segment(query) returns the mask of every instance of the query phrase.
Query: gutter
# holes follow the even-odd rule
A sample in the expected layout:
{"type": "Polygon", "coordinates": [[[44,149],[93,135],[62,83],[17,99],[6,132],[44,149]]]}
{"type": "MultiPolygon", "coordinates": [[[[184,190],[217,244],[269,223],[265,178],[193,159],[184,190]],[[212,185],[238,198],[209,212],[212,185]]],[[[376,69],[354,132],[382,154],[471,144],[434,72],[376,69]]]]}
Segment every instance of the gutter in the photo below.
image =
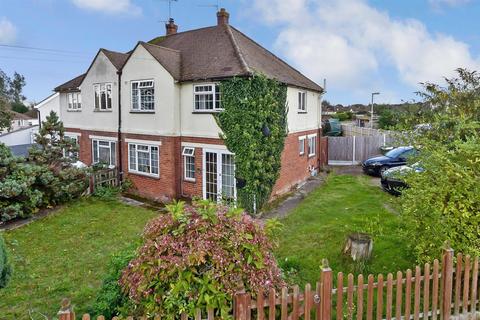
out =
{"type": "Polygon", "coordinates": [[[122,72],[120,69],[118,72],[117,70],[118,80],[118,129],[117,133],[118,147],[118,180],[120,184],[123,182],[123,169],[122,148],[122,119],[121,98],[121,80],[122,72]]]}

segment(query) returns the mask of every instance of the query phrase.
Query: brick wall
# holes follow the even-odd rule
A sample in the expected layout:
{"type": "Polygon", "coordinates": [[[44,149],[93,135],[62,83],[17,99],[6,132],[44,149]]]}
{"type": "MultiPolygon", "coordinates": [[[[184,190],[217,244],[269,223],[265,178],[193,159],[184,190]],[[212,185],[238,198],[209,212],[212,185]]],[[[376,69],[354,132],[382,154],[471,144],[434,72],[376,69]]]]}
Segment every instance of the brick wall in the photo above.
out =
{"type": "Polygon", "coordinates": [[[312,130],[303,132],[293,133],[290,134],[286,137],[284,150],[282,153],[280,175],[272,191],[272,198],[287,192],[296,185],[306,180],[311,174],[309,168],[318,168],[319,142],[318,137],[318,130],[312,130]],[[305,153],[302,155],[299,154],[299,137],[317,133],[317,149],[314,156],[310,157],[308,155],[308,139],[306,138],[304,142],[305,144],[305,153]]]}
{"type": "MultiPolygon", "coordinates": [[[[184,159],[181,146],[182,142],[191,143],[217,145],[225,145],[221,139],[192,137],[172,137],[149,135],[132,134],[124,133],[122,137],[122,165],[124,176],[131,180],[135,187],[135,191],[138,195],[161,201],[165,201],[180,197],[203,196],[203,148],[195,147],[195,181],[188,181],[184,179],[184,159]],[[158,178],[134,173],[128,171],[128,144],[125,139],[156,141],[161,143],[159,156],[160,166],[160,174],[158,178]]],[[[310,168],[318,168],[318,161],[320,144],[318,130],[311,130],[287,135],[285,143],[285,148],[282,154],[282,165],[279,178],[273,189],[272,198],[289,191],[292,187],[306,180],[310,175],[310,168]],[[305,155],[299,155],[299,146],[298,137],[317,133],[317,148],[315,156],[308,157],[308,139],[305,140],[305,155]]],[[[92,164],[92,148],[90,135],[112,137],[117,138],[117,132],[109,132],[82,130],[71,128],[66,128],[66,132],[76,132],[82,134],[79,138],[80,150],[79,159],[88,165],[92,164]]],[[[117,144],[117,153],[119,149],[117,144]]]]}

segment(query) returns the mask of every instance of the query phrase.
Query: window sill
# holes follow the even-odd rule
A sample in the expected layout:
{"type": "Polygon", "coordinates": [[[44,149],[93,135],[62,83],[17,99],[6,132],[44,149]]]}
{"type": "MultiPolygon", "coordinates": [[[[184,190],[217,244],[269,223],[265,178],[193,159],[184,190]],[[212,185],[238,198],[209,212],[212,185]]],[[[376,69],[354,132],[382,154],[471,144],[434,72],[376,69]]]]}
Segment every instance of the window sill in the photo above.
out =
{"type": "Polygon", "coordinates": [[[306,154],[304,153],[299,153],[299,156],[304,156],[306,154]]]}
{"type": "Polygon", "coordinates": [[[210,110],[206,111],[193,111],[192,114],[217,114],[223,111],[224,110],[210,110]]]}
{"type": "Polygon", "coordinates": [[[67,109],[67,112],[80,112],[83,110],[79,109],[75,110],[67,109]]]}
{"type": "Polygon", "coordinates": [[[183,182],[196,183],[196,179],[186,178],[182,179],[185,181],[183,182]]]}
{"type": "Polygon", "coordinates": [[[114,112],[111,110],[106,110],[94,109],[93,112],[101,112],[99,113],[106,112],[114,112]]]}
{"type": "Polygon", "coordinates": [[[130,113],[133,114],[155,114],[155,111],[142,111],[130,110],[130,113]]]}
{"type": "Polygon", "coordinates": [[[301,110],[300,110],[296,113],[301,114],[306,114],[309,112],[301,110]]]}
{"type": "Polygon", "coordinates": [[[311,158],[315,156],[317,154],[310,154],[309,153],[308,158],[311,158]]]}
{"type": "Polygon", "coordinates": [[[147,177],[155,179],[160,179],[160,176],[156,174],[142,173],[144,172],[133,171],[129,170],[128,172],[131,174],[147,177]]]}

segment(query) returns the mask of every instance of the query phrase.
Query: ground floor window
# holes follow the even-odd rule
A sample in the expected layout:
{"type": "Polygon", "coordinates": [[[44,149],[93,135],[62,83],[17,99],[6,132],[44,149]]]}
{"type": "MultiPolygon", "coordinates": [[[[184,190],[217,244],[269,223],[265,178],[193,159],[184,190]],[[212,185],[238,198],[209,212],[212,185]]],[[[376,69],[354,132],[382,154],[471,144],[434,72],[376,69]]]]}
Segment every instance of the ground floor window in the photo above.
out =
{"type": "Polygon", "coordinates": [[[76,146],[77,147],[77,151],[71,152],[66,153],[64,149],[64,157],[67,157],[73,159],[78,159],[79,157],[79,136],[72,134],[65,134],[64,138],[67,139],[68,139],[73,142],[76,146]]]}
{"type": "Polygon", "coordinates": [[[100,163],[115,166],[116,164],[116,142],[112,141],[100,140],[92,139],[93,157],[93,164],[100,163]]]}
{"type": "Polygon", "coordinates": [[[305,151],[305,136],[302,136],[298,138],[299,146],[299,155],[304,155],[305,151]]]}
{"type": "Polygon", "coordinates": [[[314,136],[308,136],[308,153],[309,157],[314,156],[316,153],[316,135],[312,135],[314,136]]]}
{"type": "Polygon", "coordinates": [[[151,175],[159,176],[159,146],[148,145],[129,143],[129,171],[134,172],[151,175]]]}
{"type": "Polygon", "coordinates": [[[195,149],[191,147],[184,147],[183,150],[182,154],[184,158],[184,179],[190,181],[194,181],[195,179],[195,149]]]}

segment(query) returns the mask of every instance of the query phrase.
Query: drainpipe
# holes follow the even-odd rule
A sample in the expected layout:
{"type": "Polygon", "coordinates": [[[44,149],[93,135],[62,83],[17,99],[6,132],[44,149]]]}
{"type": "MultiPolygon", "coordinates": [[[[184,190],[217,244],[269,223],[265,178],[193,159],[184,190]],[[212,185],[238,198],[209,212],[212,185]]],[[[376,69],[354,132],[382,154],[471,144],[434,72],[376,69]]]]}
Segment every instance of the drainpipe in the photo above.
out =
{"type": "Polygon", "coordinates": [[[122,125],[122,119],[121,98],[121,80],[122,72],[120,69],[118,72],[117,70],[118,80],[118,130],[117,134],[118,146],[118,179],[120,184],[122,183],[123,179],[123,171],[122,150],[122,131],[121,133],[122,125]]]}

